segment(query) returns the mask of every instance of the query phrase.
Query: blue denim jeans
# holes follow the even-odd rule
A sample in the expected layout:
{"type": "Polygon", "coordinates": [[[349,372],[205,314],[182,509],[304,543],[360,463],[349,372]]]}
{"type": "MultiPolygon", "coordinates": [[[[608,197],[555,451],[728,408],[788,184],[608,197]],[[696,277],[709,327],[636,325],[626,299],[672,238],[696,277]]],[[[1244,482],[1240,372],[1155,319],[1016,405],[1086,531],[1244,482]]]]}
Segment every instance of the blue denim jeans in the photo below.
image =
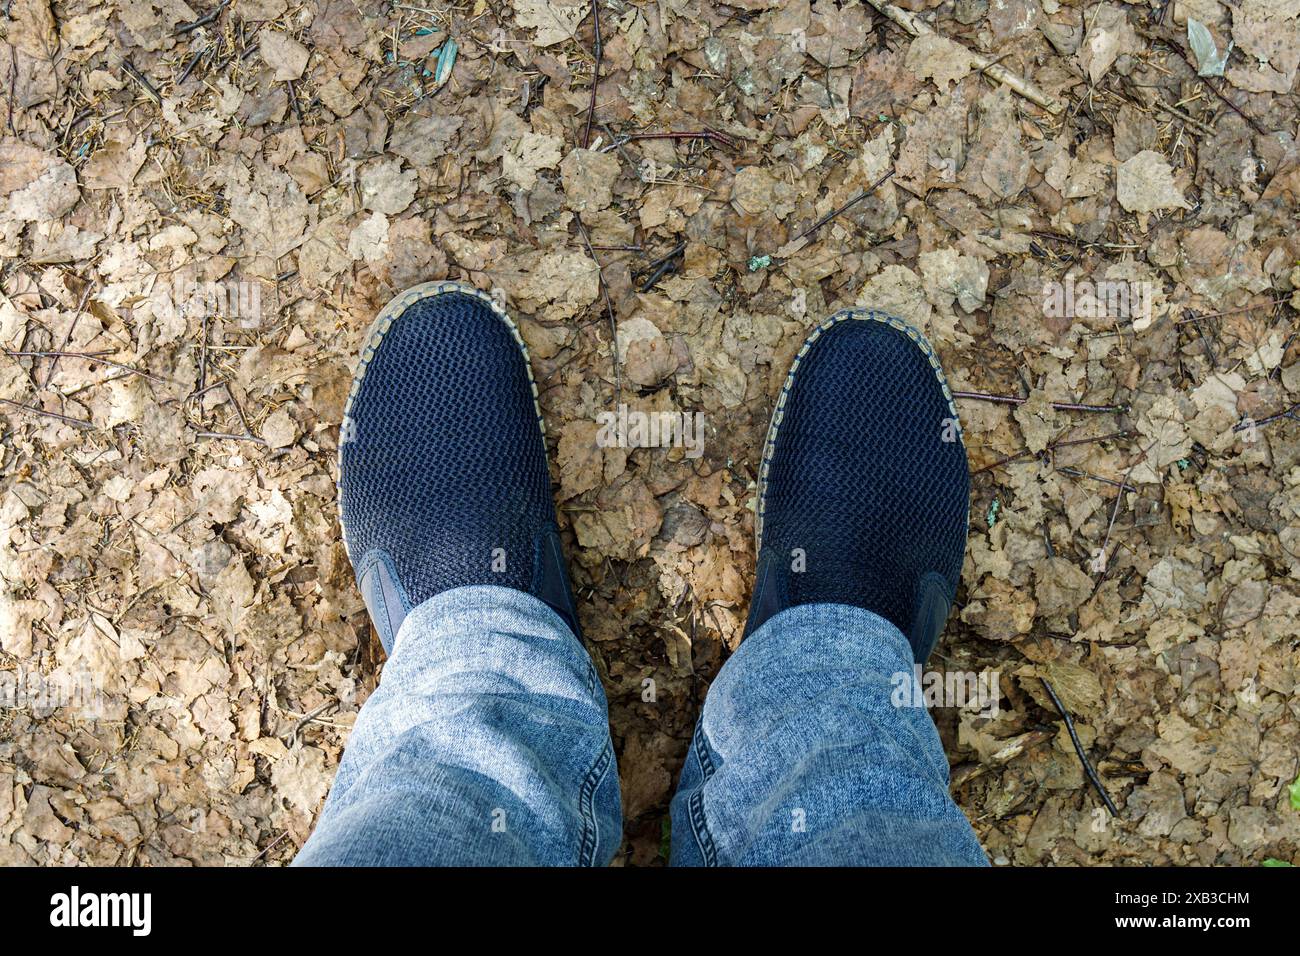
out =
{"type": "MultiPolygon", "coordinates": [[[[587,651],[550,607],[522,592],[494,586],[471,586],[444,592],[414,609],[404,622],[378,688],[363,707],[314,832],[294,861],[295,865],[606,865],[621,842],[621,802],[604,692],[587,651]]],[[[679,865],[986,865],[987,860],[969,824],[948,793],[948,764],[932,720],[925,709],[892,704],[892,676],[912,673],[911,649],[898,629],[871,612],[840,605],[805,605],[778,614],[742,643],[720,671],[707,696],[672,805],[672,863],[679,865]]]]}

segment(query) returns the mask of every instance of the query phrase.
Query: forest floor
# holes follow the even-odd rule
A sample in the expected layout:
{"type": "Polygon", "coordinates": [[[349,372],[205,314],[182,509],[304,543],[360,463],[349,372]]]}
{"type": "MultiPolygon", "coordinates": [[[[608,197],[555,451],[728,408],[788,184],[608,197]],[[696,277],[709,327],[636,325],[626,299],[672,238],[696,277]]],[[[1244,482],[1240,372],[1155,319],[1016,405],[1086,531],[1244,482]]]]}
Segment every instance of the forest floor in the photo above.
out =
{"type": "Polygon", "coordinates": [[[846,305],[885,308],[921,328],[941,356],[958,401],[972,472],[970,539],[959,600],[931,668],[994,680],[999,705],[933,709],[953,767],[953,792],[996,864],[1246,864],[1300,860],[1300,697],[1300,343],[1297,339],[1300,0],[1069,3],[1055,0],[863,3],[852,0],[597,0],[599,34],[589,0],[470,0],[454,6],[317,0],[13,0],[0,20],[0,86],[8,91],[0,152],[0,678],[0,863],[262,865],[288,862],[311,830],[359,709],[384,664],[339,539],[334,484],[341,411],[359,341],[378,307],[409,284],[448,277],[494,291],[520,320],[533,357],[554,455],[558,502],[586,638],[606,687],[626,809],[622,865],[664,862],[667,805],[708,683],[740,639],[753,580],[755,468],[772,405],[793,354],[813,324],[846,305]],[[601,447],[597,417],[619,408],[704,415],[704,449],[601,447]],[[1068,735],[1063,710],[1118,815],[1111,817],[1068,735]]]}

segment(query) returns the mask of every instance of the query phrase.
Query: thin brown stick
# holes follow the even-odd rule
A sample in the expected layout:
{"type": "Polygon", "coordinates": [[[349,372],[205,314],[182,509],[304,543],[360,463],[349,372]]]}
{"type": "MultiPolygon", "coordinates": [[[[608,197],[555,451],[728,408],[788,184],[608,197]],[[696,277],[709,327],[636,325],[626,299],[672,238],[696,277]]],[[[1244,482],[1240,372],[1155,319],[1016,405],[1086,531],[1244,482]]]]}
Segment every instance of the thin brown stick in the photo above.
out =
{"type": "Polygon", "coordinates": [[[579,215],[576,220],[579,231],[589,254],[598,267],[598,284],[603,297],[608,319],[611,337],[612,362],[615,380],[616,396],[616,404],[621,398],[621,378],[618,357],[617,324],[607,285],[603,276],[603,268],[596,256],[584,223],[579,215]]]}
{"type": "Polygon", "coordinates": [[[1053,704],[1062,718],[1072,742],[1076,753],[1090,782],[1101,798],[1111,816],[1118,817],[1118,811],[1091,762],[1088,758],[1076,731],[1072,717],[1056,693],[1050,682],[1045,678],[1040,678],[1053,704]]]}
{"type": "Polygon", "coordinates": [[[267,446],[267,442],[261,438],[251,434],[239,435],[239,434],[215,432],[197,432],[195,437],[200,439],[250,441],[263,446],[267,446]]]}
{"type": "Polygon", "coordinates": [[[592,127],[597,103],[598,89],[603,58],[603,47],[599,15],[598,0],[591,0],[591,16],[593,21],[594,39],[594,71],[592,81],[590,101],[587,113],[583,143],[584,148],[590,147],[592,127]]]}
{"type": "Polygon", "coordinates": [[[1058,448],[1097,443],[1104,441],[1127,437],[1130,433],[1126,430],[1120,430],[1095,437],[1084,438],[1054,442],[1048,446],[1048,451],[1058,448]]]}
{"type": "MultiPolygon", "coordinates": [[[[1128,411],[1128,405],[1097,405],[1077,403],[1057,402],[1050,402],[1051,407],[1057,410],[1102,413],[1116,413],[1128,411]]],[[[1028,402],[1027,398],[966,391],[952,391],[953,398],[988,401],[999,403],[1019,405],[1028,402]]]]}
{"type": "Polygon", "coordinates": [[[246,435],[254,437],[251,428],[240,403],[235,396],[228,380],[224,383],[227,394],[237,414],[246,435]]]}
{"type": "Polygon", "coordinates": [[[162,106],[162,99],[157,90],[147,77],[142,73],[128,60],[124,60],[122,64],[123,71],[140,86],[144,93],[157,105],[162,106]]]}
{"type": "Polygon", "coordinates": [[[1072,477],[1085,478],[1089,479],[1120,488],[1124,491],[1133,492],[1138,492],[1135,487],[1115,480],[1070,467],[1064,466],[1057,466],[1056,471],[1060,472],[1072,477]]]}
{"type": "Polygon", "coordinates": [[[715,130],[707,128],[697,131],[679,131],[647,132],[628,134],[621,139],[621,143],[642,140],[659,139],[692,140],[701,139],[715,142],[732,149],[736,149],[736,142],[729,137],[715,130]]]}
{"type": "Polygon", "coordinates": [[[302,731],[311,723],[316,720],[326,711],[338,705],[338,700],[330,700],[304,715],[295,725],[290,737],[289,748],[292,749],[297,746],[302,731]]]}
{"type": "Polygon", "coordinates": [[[1171,35],[1156,33],[1155,38],[1165,43],[1186,65],[1193,74],[1204,82],[1205,86],[1233,111],[1244,120],[1258,133],[1263,136],[1270,135],[1256,120],[1248,115],[1234,103],[1218,88],[1211,82],[1209,77],[1201,76],[1198,67],[1192,63],[1183,51],[1180,44],[1171,35]]]}
{"type": "Polygon", "coordinates": [[[105,358],[102,353],[91,353],[74,351],[54,350],[34,350],[24,351],[4,350],[5,354],[11,357],[77,358],[115,368],[134,374],[159,383],[166,384],[169,380],[148,371],[105,358]]]}
{"type": "MultiPolygon", "coordinates": [[[[253,432],[246,416],[228,380],[222,380],[197,390],[186,398],[186,402],[197,399],[206,394],[217,389],[224,389],[228,399],[236,412],[244,431],[244,435],[233,437],[261,441],[253,432]]],[[[200,436],[215,437],[227,437],[230,433],[203,432],[200,436]]]]}
{"type": "MultiPolygon", "coordinates": [[[[66,349],[71,340],[73,333],[90,295],[98,283],[89,280],[79,300],[77,309],[61,343],[59,351],[66,349]]],[[[59,356],[55,356],[47,369],[45,377],[41,384],[42,389],[47,388],[57,367],[59,356]]]]}
{"type": "MultiPolygon", "coordinates": [[[[1191,318],[1171,320],[1174,325],[1179,326],[1185,324],[1197,323],[1201,320],[1248,313],[1259,309],[1274,308],[1285,303],[1287,298],[1272,299],[1268,304],[1253,305],[1207,313],[1200,313],[1191,318]]],[[[1132,334],[1131,330],[1123,329],[1088,333],[1082,337],[1089,338],[1109,337],[1126,334],[1132,334]]]]}
{"type": "Polygon", "coordinates": [[[214,21],[221,13],[231,0],[221,0],[221,3],[213,10],[207,14],[193,21],[180,24],[173,32],[177,35],[185,34],[214,21]]]}
{"type": "Polygon", "coordinates": [[[1035,455],[1034,452],[1026,450],[1021,452],[1006,456],[988,464],[975,469],[970,472],[971,477],[983,473],[988,472],[1003,465],[1018,461],[1035,455]]]}
{"type": "Polygon", "coordinates": [[[795,237],[791,242],[796,242],[809,236],[834,219],[870,195],[880,186],[894,175],[895,170],[891,168],[890,170],[854,197],[836,209],[823,216],[807,229],[795,237]]]}
{"type": "Polygon", "coordinates": [[[644,274],[652,272],[665,263],[681,255],[687,243],[683,240],[676,245],[667,253],[646,264],[632,274],[632,278],[637,278],[644,274]]]}
{"type": "Polygon", "coordinates": [[[195,391],[187,400],[198,398],[207,393],[227,386],[227,382],[223,380],[206,386],[195,391]]]}
{"type": "Polygon", "coordinates": [[[1125,492],[1123,488],[1128,487],[1129,479],[1135,467],[1144,460],[1151,449],[1157,443],[1153,440],[1130,465],[1123,477],[1119,490],[1116,495],[1106,533],[1100,549],[1100,555],[1102,559],[1102,570],[1098,579],[1097,587],[1106,577],[1109,570],[1109,561],[1106,555],[1113,530],[1125,492]]]}
{"type": "Polygon", "coordinates": [[[290,80],[285,82],[293,110],[300,125],[305,125],[304,116],[295,88],[293,81],[290,80]]]}
{"type": "Polygon", "coordinates": [[[206,376],[208,360],[208,322],[207,313],[205,309],[201,322],[201,347],[200,366],[198,382],[198,388],[200,393],[206,391],[206,376]]]}
{"type": "Polygon", "coordinates": [[[200,61],[209,51],[205,49],[199,51],[192,56],[183,70],[181,75],[176,79],[173,85],[174,87],[182,84],[186,81],[200,61]]]}
{"type": "Polygon", "coordinates": [[[1233,427],[1233,431],[1237,432],[1245,430],[1253,426],[1259,427],[1284,418],[1288,418],[1295,419],[1294,412],[1300,408],[1300,402],[1296,402],[1287,408],[1283,410],[1258,420],[1240,422],[1233,427]]]}
{"type": "Polygon", "coordinates": [[[1253,305],[1209,313],[1195,313],[1192,317],[1174,320],[1175,325],[1189,324],[1201,320],[1251,312],[1257,309],[1274,308],[1287,302],[1286,298],[1271,299],[1268,304],[1253,305]]]}
{"type": "MultiPolygon", "coordinates": [[[[1038,455],[1043,458],[1059,448],[1097,443],[1126,436],[1128,432],[1124,430],[1120,430],[1096,437],[1057,441],[1050,444],[1038,455]]],[[[1027,450],[1003,458],[970,472],[973,476],[1012,462],[1035,455],[1032,451],[1027,450]]]]}
{"type": "Polygon", "coordinates": [[[11,44],[11,54],[10,87],[8,100],[7,121],[7,127],[12,135],[16,135],[15,126],[13,120],[14,106],[18,99],[16,90],[17,76],[18,72],[16,58],[17,44],[11,44]]]}
{"type": "Polygon", "coordinates": [[[277,846],[289,836],[290,831],[286,830],[253,858],[252,863],[255,863],[277,846]]]}
{"type": "Polygon", "coordinates": [[[1159,109],[1166,112],[1205,135],[1213,136],[1215,132],[1213,128],[1192,116],[1188,113],[1171,104],[1166,103],[1159,95],[1152,93],[1149,102],[1144,103],[1139,97],[1130,97],[1134,102],[1159,109]]]}
{"type": "MultiPolygon", "coordinates": [[[[1057,116],[1064,108],[1041,90],[1031,81],[1014,73],[1002,66],[994,59],[965,48],[972,64],[991,78],[1009,87],[1015,92],[1042,107],[1052,114],[1057,116]]],[[[872,7],[915,37],[933,34],[937,32],[924,21],[913,14],[883,0],[866,0],[872,7]]]]}
{"type": "Polygon", "coordinates": [[[636,277],[649,272],[649,277],[640,287],[641,293],[649,292],[658,282],[662,278],[677,267],[677,259],[685,250],[686,243],[684,239],[666,256],[637,272],[636,277]]]}
{"type": "Polygon", "coordinates": [[[93,422],[83,419],[76,418],[53,412],[5,398],[0,398],[0,403],[40,416],[50,418],[83,429],[92,429],[96,427],[93,422]]]}

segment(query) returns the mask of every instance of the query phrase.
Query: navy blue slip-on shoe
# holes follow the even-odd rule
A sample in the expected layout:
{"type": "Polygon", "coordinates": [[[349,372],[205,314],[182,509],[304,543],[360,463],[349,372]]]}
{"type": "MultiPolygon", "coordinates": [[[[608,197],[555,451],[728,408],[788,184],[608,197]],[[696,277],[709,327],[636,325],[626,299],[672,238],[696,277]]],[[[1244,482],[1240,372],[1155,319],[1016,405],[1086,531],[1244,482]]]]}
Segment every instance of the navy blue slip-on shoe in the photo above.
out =
{"type": "Polygon", "coordinates": [[[466,585],[499,585],[530,593],[556,610],[577,635],[578,625],[555,516],[544,431],[526,348],[516,325],[487,294],[454,282],[435,282],[418,285],[393,299],[378,315],[365,340],[346,405],[339,450],[339,513],[344,542],[369,613],[389,654],[401,623],[411,609],[443,591],[466,585]]]}
{"type": "Polygon", "coordinates": [[[867,609],[889,620],[909,638],[917,663],[928,659],[946,620],[959,582],[968,527],[969,470],[955,407],[936,355],[920,333],[902,321],[879,312],[850,309],[832,315],[808,336],[790,369],[771,419],[760,468],[756,522],[758,562],[746,636],[783,609],[811,603],[839,603],[867,609]]]}

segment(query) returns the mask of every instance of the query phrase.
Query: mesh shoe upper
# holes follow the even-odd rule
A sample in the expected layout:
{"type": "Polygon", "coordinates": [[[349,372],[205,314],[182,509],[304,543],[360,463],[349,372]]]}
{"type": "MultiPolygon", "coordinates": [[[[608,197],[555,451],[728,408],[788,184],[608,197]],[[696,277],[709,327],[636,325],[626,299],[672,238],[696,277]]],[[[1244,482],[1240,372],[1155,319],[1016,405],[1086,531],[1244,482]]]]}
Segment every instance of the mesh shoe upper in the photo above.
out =
{"type": "Polygon", "coordinates": [[[760,560],[748,631],[780,609],[808,603],[843,603],[868,609],[890,620],[911,639],[918,661],[927,657],[959,582],[967,530],[969,472],[956,414],[936,358],[919,333],[895,319],[873,312],[839,312],[811,334],[794,364],[773,417],[762,467],[759,520],[760,560]],[[927,584],[941,596],[941,608],[922,608],[927,584]]]}
{"type": "MultiPolygon", "coordinates": [[[[377,613],[364,577],[377,564],[394,580],[380,600],[400,600],[403,612],[444,590],[465,585],[488,583],[536,593],[544,551],[558,546],[544,435],[525,349],[516,329],[485,295],[444,283],[417,287],[395,300],[378,318],[363,353],[349,401],[340,448],[340,516],[345,542],[373,617],[377,613]]],[[[565,580],[563,597],[561,613],[572,613],[565,580]]]]}

